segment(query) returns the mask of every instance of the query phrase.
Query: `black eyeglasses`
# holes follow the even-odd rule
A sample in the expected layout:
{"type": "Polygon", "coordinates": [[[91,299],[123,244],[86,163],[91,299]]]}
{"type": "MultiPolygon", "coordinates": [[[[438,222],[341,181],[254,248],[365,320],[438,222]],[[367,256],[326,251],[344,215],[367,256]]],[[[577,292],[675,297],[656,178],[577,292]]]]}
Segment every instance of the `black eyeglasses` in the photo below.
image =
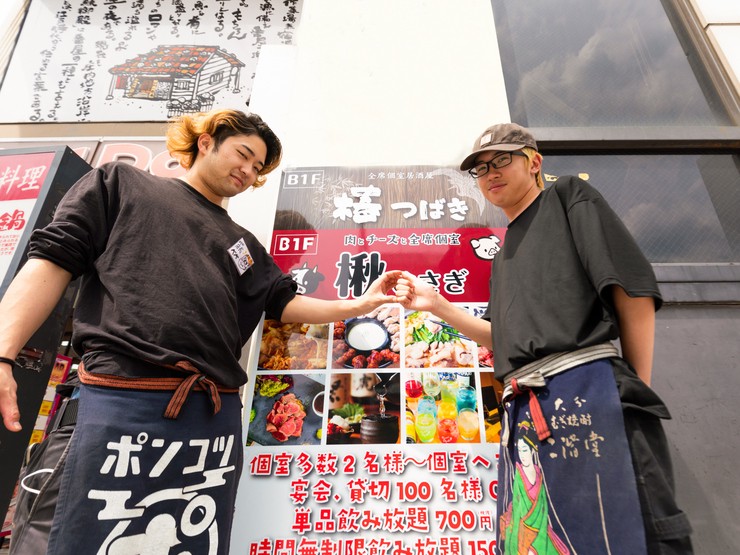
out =
{"type": "Polygon", "coordinates": [[[472,168],[467,171],[472,177],[477,178],[481,177],[488,173],[491,168],[496,169],[501,169],[511,164],[513,155],[527,157],[527,155],[520,151],[513,151],[509,152],[503,152],[495,156],[494,158],[487,162],[481,162],[477,164],[472,168]]]}

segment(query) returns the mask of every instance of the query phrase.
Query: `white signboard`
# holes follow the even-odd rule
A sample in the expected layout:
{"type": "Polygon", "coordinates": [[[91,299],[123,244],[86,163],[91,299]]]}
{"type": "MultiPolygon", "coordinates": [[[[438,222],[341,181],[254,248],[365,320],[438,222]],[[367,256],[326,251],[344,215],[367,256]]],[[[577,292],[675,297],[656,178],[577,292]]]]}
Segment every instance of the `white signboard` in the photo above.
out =
{"type": "Polygon", "coordinates": [[[195,0],[152,1],[134,0],[107,0],[99,3],[86,0],[33,0],[0,92],[0,122],[157,121],[185,113],[208,110],[214,107],[244,107],[249,104],[253,79],[262,46],[268,44],[291,44],[299,16],[301,0],[217,0],[206,2],[195,0]]]}

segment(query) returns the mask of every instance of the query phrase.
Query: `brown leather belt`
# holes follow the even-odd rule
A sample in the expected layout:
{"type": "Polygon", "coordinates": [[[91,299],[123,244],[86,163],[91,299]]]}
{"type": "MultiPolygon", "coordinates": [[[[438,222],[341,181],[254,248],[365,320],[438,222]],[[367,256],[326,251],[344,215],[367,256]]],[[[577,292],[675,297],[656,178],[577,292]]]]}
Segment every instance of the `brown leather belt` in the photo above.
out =
{"type": "Polygon", "coordinates": [[[214,414],[218,413],[221,408],[221,402],[220,393],[238,393],[239,388],[227,388],[220,386],[206,376],[196,367],[188,361],[181,361],[172,366],[166,365],[165,367],[182,371],[190,374],[183,378],[135,378],[89,372],[84,368],[84,364],[80,363],[78,370],[79,379],[84,384],[105,387],[149,391],[175,391],[163,415],[166,419],[177,419],[191,391],[195,388],[202,390],[209,394],[214,414]]]}

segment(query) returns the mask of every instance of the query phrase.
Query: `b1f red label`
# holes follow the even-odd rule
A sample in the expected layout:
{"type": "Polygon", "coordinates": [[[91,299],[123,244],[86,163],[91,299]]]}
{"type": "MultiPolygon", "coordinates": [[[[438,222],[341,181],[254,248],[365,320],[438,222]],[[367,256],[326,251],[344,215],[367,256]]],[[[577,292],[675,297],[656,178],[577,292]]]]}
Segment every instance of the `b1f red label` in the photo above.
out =
{"type": "Polygon", "coordinates": [[[318,234],[281,234],[279,233],[275,235],[273,245],[273,253],[275,256],[282,255],[291,255],[302,254],[313,255],[317,254],[318,238],[318,234]]]}

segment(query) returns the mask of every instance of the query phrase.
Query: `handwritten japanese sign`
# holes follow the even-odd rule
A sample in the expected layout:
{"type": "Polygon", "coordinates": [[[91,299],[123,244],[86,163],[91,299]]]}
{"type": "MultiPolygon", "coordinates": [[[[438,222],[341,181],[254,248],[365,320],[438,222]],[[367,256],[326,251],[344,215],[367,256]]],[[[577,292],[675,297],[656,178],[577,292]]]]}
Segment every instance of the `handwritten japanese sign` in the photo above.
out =
{"type": "Polygon", "coordinates": [[[155,121],[190,112],[207,110],[215,106],[233,107],[248,105],[260,50],[265,44],[291,44],[300,14],[301,0],[260,1],[234,0],[181,0],[145,2],[141,0],[63,0],[50,7],[47,1],[33,0],[0,91],[0,121],[60,122],[73,121],[155,121]]]}

